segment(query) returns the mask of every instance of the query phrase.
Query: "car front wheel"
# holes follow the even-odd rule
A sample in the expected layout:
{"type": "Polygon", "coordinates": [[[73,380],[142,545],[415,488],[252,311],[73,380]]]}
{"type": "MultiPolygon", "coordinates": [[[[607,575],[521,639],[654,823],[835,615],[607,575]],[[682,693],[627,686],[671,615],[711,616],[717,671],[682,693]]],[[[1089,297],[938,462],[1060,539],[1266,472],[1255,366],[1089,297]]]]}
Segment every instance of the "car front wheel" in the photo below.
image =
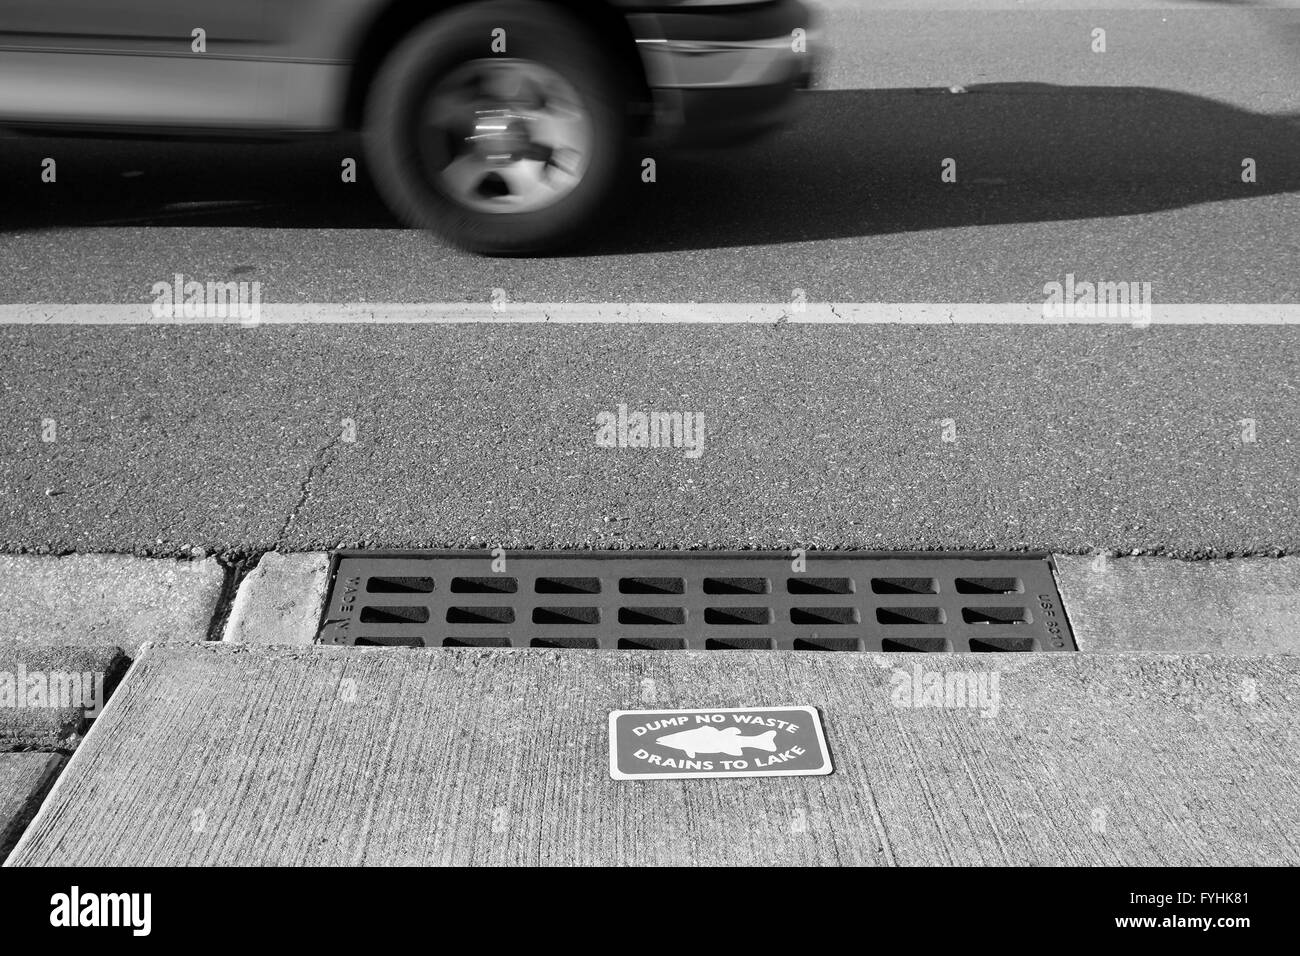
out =
{"type": "Polygon", "coordinates": [[[378,189],[395,213],[409,224],[431,230],[470,250],[492,254],[520,254],[554,250],[574,240],[606,210],[626,141],[626,112],[615,70],[592,35],[564,11],[528,0],[496,0],[464,6],[425,22],[403,41],[382,65],[365,104],[365,144],[378,189]]]}

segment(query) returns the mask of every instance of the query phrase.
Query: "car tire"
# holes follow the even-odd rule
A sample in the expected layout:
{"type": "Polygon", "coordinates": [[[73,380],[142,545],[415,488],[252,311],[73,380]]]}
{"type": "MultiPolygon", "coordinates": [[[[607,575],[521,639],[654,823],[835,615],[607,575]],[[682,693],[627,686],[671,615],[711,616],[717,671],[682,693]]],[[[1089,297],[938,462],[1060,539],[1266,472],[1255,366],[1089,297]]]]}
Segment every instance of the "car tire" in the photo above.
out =
{"type": "Polygon", "coordinates": [[[627,102],[618,73],[598,39],[567,11],[531,0],[492,0],[459,7],[424,22],[400,43],[381,66],[367,96],[364,114],[364,147],[378,191],[397,216],[407,224],[433,231],[467,250],[498,256],[557,251],[585,233],[609,207],[628,140],[627,102]],[[584,147],[532,142],[543,128],[584,147]],[[504,30],[505,52],[491,50],[500,30],[504,30]],[[502,109],[483,110],[484,102],[502,109]],[[505,89],[503,99],[490,99],[505,89]]]}

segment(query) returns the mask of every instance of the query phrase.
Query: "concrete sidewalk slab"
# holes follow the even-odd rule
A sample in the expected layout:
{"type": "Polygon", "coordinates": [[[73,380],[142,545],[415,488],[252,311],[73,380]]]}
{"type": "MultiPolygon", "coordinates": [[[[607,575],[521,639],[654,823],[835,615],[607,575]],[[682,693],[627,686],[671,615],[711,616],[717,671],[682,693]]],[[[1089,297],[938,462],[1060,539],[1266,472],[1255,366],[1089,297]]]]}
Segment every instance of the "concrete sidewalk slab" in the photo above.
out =
{"type": "Polygon", "coordinates": [[[1169,653],[1300,654],[1300,557],[1260,558],[1184,561],[1158,557],[1111,557],[1054,555],[1059,589],[1080,650],[1104,653],[1138,651],[1169,653]]]}
{"type": "Polygon", "coordinates": [[[148,647],[63,774],[8,865],[259,864],[1070,864],[1219,865],[1300,863],[1300,658],[1127,655],[919,655],[278,648],[215,644],[148,647]],[[608,773],[607,714],[614,709],[793,705],[820,707],[836,771],[830,776],[616,783],[608,773]]]}
{"type": "Polygon", "coordinates": [[[48,646],[91,645],[119,646],[131,650],[149,640],[204,640],[224,582],[224,570],[214,558],[191,561],[150,559],[110,554],[91,554],[60,557],[29,555],[0,555],[0,640],[48,646]]]}
{"type": "Polygon", "coordinates": [[[107,700],[128,668],[131,660],[118,647],[46,647],[0,641],[0,752],[22,750],[68,750],[74,747],[96,710],[96,699],[102,692],[103,702],[107,700]]]}
{"type": "Polygon", "coordinates": [[[33,816],[64,762],[62,755],[41,753],[2,753],[0,757],[0,861],[6,857],[33,816]]]}
{"type": "Polygon", "coordinates": [[[257,565],[240,584],[223,633],[223,641],[264,644],[306,645],[314,643],[326,594],[331,556],[321,552],[294,554],[268,552],[261,557],[257,565]]]}

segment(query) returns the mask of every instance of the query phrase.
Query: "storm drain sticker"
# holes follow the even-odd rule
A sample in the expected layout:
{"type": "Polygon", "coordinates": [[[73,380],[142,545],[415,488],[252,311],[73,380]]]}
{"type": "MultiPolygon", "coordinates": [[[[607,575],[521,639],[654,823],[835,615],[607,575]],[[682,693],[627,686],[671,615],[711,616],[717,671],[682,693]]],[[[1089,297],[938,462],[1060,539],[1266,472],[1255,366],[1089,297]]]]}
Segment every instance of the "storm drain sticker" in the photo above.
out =
{"type": "Polygon", "coordinates": [[[833,770],[818,712],[811,706],[628,711],[613,711],[609,717],[611,777],[618,780],[813,775],[827,775],[833,770]]]}

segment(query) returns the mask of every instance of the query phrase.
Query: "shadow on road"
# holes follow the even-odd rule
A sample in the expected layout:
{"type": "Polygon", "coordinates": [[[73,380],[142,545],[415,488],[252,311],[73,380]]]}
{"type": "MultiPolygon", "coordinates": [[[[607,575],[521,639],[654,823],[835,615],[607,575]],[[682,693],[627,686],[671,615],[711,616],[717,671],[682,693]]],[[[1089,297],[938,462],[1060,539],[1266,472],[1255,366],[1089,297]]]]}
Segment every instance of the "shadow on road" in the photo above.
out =
{"type": "MultiPolygon", "coordinates": [[[[675,155],[644,148],[658,163],[658,182],[641,183],[639,162],[629,169],[627,192],[611,209],[608,223],[587,247],[592,252],[657,251],[740,246],[995,224],[1138,215],[1176,207],[1300,190],[1300,118],[1263,115],[1200,97],[1152,88],[987,84],[956,93],[939,88],[808,93],[797,125],[760,143],[732,151],[675,155]],[[1258,182],[1241,182],[1243,159],[1255,159],[1258,182]],[[943,160],[956,160],[957,183],[941,182],[943,160]]],[[[400,228],[365,181],[365,165],[356,136],[263,144],[55,138],[0,140],[0,182],[4,183],[2,230],[128,225],[247,228],[400,228]],[[339,174],[344,157],[358,158],[361,182],[344,185],[339,174]],[[40,183],[40,162],[46,155],[58,160],[58,183],[40,183]]]]}

